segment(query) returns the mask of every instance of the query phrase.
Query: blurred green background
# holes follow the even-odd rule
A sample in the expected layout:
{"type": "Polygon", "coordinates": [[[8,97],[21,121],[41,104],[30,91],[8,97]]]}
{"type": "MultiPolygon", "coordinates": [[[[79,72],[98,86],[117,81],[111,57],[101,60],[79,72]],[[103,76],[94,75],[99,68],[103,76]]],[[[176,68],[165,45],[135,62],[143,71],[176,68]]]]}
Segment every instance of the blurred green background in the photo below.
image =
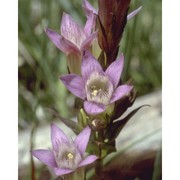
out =
{"type": "MultiPolygon", "coordinates": [[[[46,35],[43,30],[46,26],[59,32],[60,24],[63,11],[68,12],[71,16],[82,24],[84,24],[86,19],[81,7],[82,5],[82,0],[19,0],[18,4],[19,8],[18,12],[19,44],[19,65],[18,69],[19,105],[19,130],[25,129],[34,123],[46,124],[52,120],[52,117],[46,108],[56,108],[63,117],[70,118],[76,115],[76,112],[73,107],[74,105],[74,96],[69,93],[59,80],[59,76],[67,73],[66,63],[66,59],[63,53],[56,48],[46,35]]],[[[138,92],[138,96],[149,93],[156,90],[161,89],[161,46],[161,29],[162,25],[161,18],[162,13],[161,10],[161,0],[132,0],[129,12],[141,6],[143,7],[139,14],[127,23],[121,43],[120,51],[124,53],[125,57],[125,67],[123,75],[124,82],[130,78],[134,79],[134,85],[138,92]]],[[[90,3],[97,7],[97,0],[89,0],[90,3]]]]}

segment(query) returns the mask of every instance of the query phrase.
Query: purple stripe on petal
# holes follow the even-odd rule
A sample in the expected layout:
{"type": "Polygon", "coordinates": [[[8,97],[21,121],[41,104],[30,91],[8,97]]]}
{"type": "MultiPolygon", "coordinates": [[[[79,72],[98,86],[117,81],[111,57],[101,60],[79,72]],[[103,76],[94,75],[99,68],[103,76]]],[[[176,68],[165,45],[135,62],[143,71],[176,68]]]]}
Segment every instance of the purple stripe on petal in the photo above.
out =
{"type": "Polygon", "coordinates": [[[82,161],[81,162],[78,167],[80,167],[85,166],[94,162],[98,159],[98,157],[94,155],[90,155],[88,156],[82,161]]]}
{"type": "Polygon", "coordinates": [[[85,98],[84,85],[84,80],[83,82],[82,77],[79,76],[74,74],[70,74],[66,75],[60,77],[61,80],[71,93],[80,98],[83,99],[85,98]]]}
{"type": "Polygon", "coordinates": [[[63,13],[63,15],[61,25],[61,35],[67,39],[75,44],[75,45],[80,46],[81,42],[85,39],[85,36],[84,29],[76,22],[74,20],[69,14],[63,13]]]}
{"type": "Polygon", "coordinates": [[[115,60],[112,64],[111,62],[110,66],[106,69],[105,73],[109,78],[112,83],[115,89],[117,86],[118,82],[119,82],[123,67],[124,63],[124,57],[122,53],[119,58],[120,59],[115,60]]]}
{"type": "Polygon", "coordinates": [[[53,152],[49,150],[44,150],[38,149],[40,150],[34,150],[32,151],[32,155],[48,166],[51,167],[57,167],[57,165],[55,161],[53,152]]]}
{"type": "Polygon", "coordinates": [[[102,104],[94,102],[89,101],[85,101],[84,104],[84,108],[87,113],[92,115],[96,115],[102,113],[106,108],[106,106],[102,104]]]}
{"type": "Polygon", "coordinates": [[[100,64],[99,63],[92,55],[89,51],[85,51],[82,60],[83,58],[82,63],[81,69],[82,77],[86,80],[87,80],[91,73],[94,72],[99,72],[100,75],[102,73],[103,75],[103,70],[100,64]]]}
{"type": "Polygon", "coordinates": [[[74,171],[74,170],[69,169],[57,168],[53,168],[54,172],[57,176],[61,176],[67,174],[68,174],[74,171]]]}
{"type": "Polygon", "coordinates": [[[142,7],[141,5],[140,7],[129,14],[128,13],[127,20],[129,20],[137,14],[138,14],[142,7]]]}
{"type": "Polygon", "coordinates": [[[69,141],[65,133],[58,127],[54,124],[52,122],[51,127],[51,139],[53,147],[54,150],[58,150],[59,148],[58,142],[61,142],[63,138],[63,141],[69,141]]]}
{"type": "Polygon", "coordinates": [[[87,146],[91,132],[91,130],[89,126],[87,126],[76,138],[74,142],[75,142],[76,146],[80,152],[82,156],[83,156],[87,146]]]}
{"type": "Polygon", "coordinates": [[[55,45],[56,47],[66,54],[68,54],[69,51],[79,51],[77,47],[69,41],[67,40],[63,37],[54,31],[50,29],[46,28],[44,29],[47,35],[50,39],[55,45]]]}
{"type": "Polygon", "coordinates": [[[83,50],[88,48],[92,42],[97,36],[97,32],[96,32],[92,34],[86,38],[86,39],[82,44],[81,49],[83,50]]]}
{"type": "Polygon", "coordinates": [[[65,53],[68,49],[65,48],[67,47],[62,46],[62,44],[60,42],[61,37],[62,39],[61,35],[60,35],[54,31],[50,29],[46,28],[44,29],[47,35],[50,39],[56,46],[58,48],[65,53]]]}
{"type": "Polygon", "coordinates": [[[132,90],[133,86],[127,85],[122,85],[118,87],[113,94],[111,99],[110,102],[111,103],[112,103],[118,100],[126,95],[132,90]]]}
{"type": "Polygon", "coordinates": [[[80,54],[80,51],[78,47],[70,41],[67,39],[66,39],[62,36],[61,35],[60,41],[61,45],[66,49],[66,52],[64,52],[67,56],[69,52],[73,52],[73,51],[80,54]]]}

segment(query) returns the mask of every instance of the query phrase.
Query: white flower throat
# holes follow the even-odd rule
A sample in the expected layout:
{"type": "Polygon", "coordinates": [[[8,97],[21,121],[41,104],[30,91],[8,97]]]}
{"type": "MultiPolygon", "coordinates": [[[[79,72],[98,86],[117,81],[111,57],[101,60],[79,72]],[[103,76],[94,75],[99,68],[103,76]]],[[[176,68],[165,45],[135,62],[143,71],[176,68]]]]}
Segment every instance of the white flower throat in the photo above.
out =
{"type": "Polygon", "coordinates": [[[93,101],[99,103],[101,103],[105,105],[108,105],[112,95],[113,91],[113,86],[111,82],[109,81],[108,77],[104,76],[105,75],[101,75],[97,72],[93,72],[95,73],[92,73],[87,81],[85,89],[86,89],[87,99],[89,101],[93,101]]]}
{"type": "Polygon", "coordinates": [[[77,168],[79,164],[82,160],[81,154],[80,154],[79,150],[78,150],[73,142],[62,141],[57,143],[59,147],[58,151],[53,150],[54,156],[55,154],[55,159],[58,166],[58,167],[62,168],[73,169],[73,170],[77,168]]]}

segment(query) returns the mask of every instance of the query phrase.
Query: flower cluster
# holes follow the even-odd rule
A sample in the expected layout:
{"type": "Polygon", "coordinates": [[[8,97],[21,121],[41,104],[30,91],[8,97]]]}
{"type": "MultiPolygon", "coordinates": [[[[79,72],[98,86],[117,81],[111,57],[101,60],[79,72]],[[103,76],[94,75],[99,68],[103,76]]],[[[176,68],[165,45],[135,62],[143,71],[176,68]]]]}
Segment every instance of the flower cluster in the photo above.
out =
{"type": "Polygon", "coordinates": [[[79,109],[79,113],[77,118],[77,122],[74,122],[74,127],[67,122],[66,125],[73,129],[77,127],[75,132],[79,132],[74,141],[69,139],[65,133],[53,123],[51,126],[51,134],[52,148],[49,150],[38,149],[32,151],[32,155],[51,168],[56,176],[62,176],[75,173],[80,168],[94,162],[98,159],[95,169],[98,180],[101,176],[101,170],[100,166],[102,158],[102,149],[105,156],[112,152],[115,147],[115,139],[126,122],[128,118],[119,121],[117,120],[133,103],[135,99],[133,84],[128,82],[123,83],[121,76],[124,64],[124,57],[123,53],[118,57],[119,44],[127,21],[137,14],[140,11],[141,7],[137,9],[128,15],[130,0],[98,0],[99,9],[97,11],[87,0],[83,0],[82,6],[87,19],[84,28],[79,24],[67,13],[63,13],[60,30],[60,34],[46,27],[45,32],[50,39],[55,45],[59,49],[66,55],[67,59],[68,75],[60,75],[60,79],[67,88],[77,99],[81,99],[79,109]],[[85,150],[89,142],[94,148],[86,151],[93,155],[85,155],[85,150]]]}

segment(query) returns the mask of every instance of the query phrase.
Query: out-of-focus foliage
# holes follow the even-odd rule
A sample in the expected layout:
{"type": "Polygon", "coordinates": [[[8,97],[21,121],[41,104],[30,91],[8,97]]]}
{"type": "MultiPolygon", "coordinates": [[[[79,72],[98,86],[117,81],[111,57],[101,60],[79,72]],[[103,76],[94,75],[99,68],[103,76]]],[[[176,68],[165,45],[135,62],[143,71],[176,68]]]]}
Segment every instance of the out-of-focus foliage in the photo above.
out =
{"type": "MultiPolygon", "coordinates": [[[[48,108],[56,108],[62,116],[69,118],[75,115],[74,104],[74,97],[66,89],[59,80],[59,75],[67,73],[66,64],[66,59],[63,53],[56,48],[48,38],[44,32],[44,27],[49,27],[59,32],[60,24],[63,11],[67,12],[76,20],[83,24],[85,21],[85,16],[81,7],[82,3],[82,0],[33,0],[19,0],[19,51],[19,71],[18,75],[19,81],[19,127],[23,129],[32,124],[32,122],[39,123],[45,123],[53,119],[47,109],[48,108]]],[[[124,53],[125,57],[124,81],[132,78],[139,95],[145,94],[155,90],[161,88],[161,4],[161,0],[132,0],[129,12],[142,5],[142,9],[139,14],[128,22],[124,32],[121,44],[120,51],[124,53]]],[[[97,0],[88,0],[96,7],[97,7],[97,0]]]]}
{"type": "Polygon", "coordinates": [[[123,44],[121,48],[120,48],[125,55],[126,61],[124,72],[125,80],[131,77],[134,81],[134,84],[138,93],[138,95],[142,95],[153,91],[161,88],[162,74],[162,63],[161,59],[162,51],[162,4],[161,0],[143,0],[139,1],[135,0],[131,3],[132,5],[130,11],[136,7],[142,6],[140,13],[134,18],[128,21],[122,41],[123,44]]]}

